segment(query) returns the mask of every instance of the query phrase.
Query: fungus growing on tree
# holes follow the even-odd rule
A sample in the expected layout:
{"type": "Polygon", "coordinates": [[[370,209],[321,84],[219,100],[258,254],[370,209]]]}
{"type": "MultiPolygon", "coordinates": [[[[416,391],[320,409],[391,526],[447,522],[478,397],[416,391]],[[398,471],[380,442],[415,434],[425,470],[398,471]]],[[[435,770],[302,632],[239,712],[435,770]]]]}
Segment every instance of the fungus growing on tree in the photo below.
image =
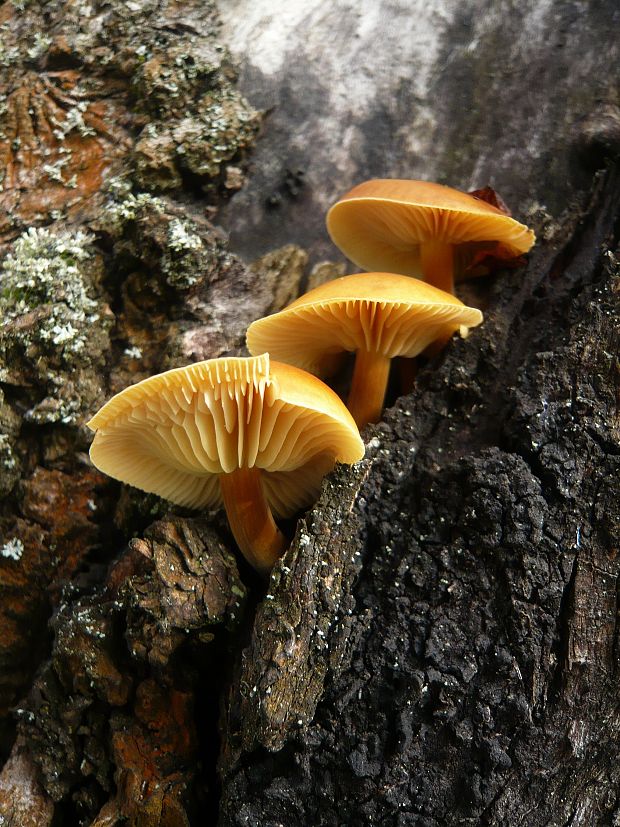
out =
{"type": "Polygon", "coordinates": [[[387,271],[420,278],[450,293],[454,293],[454,281],[485,273],[484,268],[472,268],[485,258],[506,261],[520,256],[531,248],[535,240],[533,232],[507,214],[506,210],[479,197],[439,184],[413,180],[378,179],[365,182],[355,187],[332,206],[327,215],[327,227],[332,240],[348,258],[361,268],[371,271],[387,271]]]}
{"type": "Polygon", "coordinates": [[[359,427],[379,419],[383,406],[391,360],[395,356],[415,357],[437,340],[444,341],[457,331],[480,324],[483,317],[481,311],[466,306],[454,296],[417,279],[389,273],[367,273],[342,277],[326,283],[304,295],[280,312],[256,321],[249,328],[247,334],[248,349],[254,354],[268,352],[280,360],[322,376],[329,376],[339,365],[343,351],[355,352],[356,356],[348,406],[359,427]]]}
{"type": "Polygon", "coordinates": [[[352,417],[336,394],[317,378],[294,367],[270,361],[268,354],[253,358],[227,358],[208,360],[153,376],[116,394],[87,424],[96,432],[89,455],[97,468],[115,478],[180,505],[198,509],[224,503],[233,535],[245,557],[259,571],[268,572],[288,544],[273,517],[289,517],[316,500],[323,476],[338,462],[353,463],[363,458],[364,447],[352,417]]]}

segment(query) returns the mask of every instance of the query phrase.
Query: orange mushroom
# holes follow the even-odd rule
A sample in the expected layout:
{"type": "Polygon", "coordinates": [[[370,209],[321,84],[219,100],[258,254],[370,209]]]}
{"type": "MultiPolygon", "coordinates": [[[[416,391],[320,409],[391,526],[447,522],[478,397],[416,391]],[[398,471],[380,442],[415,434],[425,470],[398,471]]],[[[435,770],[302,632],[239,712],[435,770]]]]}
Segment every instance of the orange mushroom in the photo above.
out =
{"type": "Polygon", "coordinates": [[[348,406],[359,427],[379,419],[383,406],[391,360],[395,356],[415,357],[432,343],[449,338],[454,332],[478,325],[483,319],[481,311],[466,306],[454,296],[419,280],[389,273],[367,273],[342,277],[326,283],[304,295],[280,312],[251,323],[247,333],[247,347],[252,354],[268,352],[280,360],[322,376],[328,376],[337,368],[343,351],[355,352],[356,356],[348,406]]]}
{"type": "Polygon", "coordinates": [[[484,256],[506,260],[520,256],[531,248],[535,240],[535,234],[498,207],[480,198],[440,184],[413,180],[377,179],[365,182],[355,187],[332,206],[327,215],[327,228],[333,241],[352,262],[366,270],[387,271],[422,278],[438,288],[454,293],[454,280],[466,278],[470,267],[484,256]]]}
{"type": "Polygon", "coordinates": [[[87,424],[96,433],[89,454],[96,467],[116,479],[190,508],[203,508],[223,502],[235,540],[248,561],[259,571],[268,572],[288,544],[275,523],[273,515],[287,517],[312,504],[318,495],[323,476],[338,462],[353,463],[363,458],[364,446],[352,417],[336,394],[317,378],[291,366],[270,362],[268,354],[253,358],[227,358],[204,361],[153,376],[116,394],[87,424]]]}

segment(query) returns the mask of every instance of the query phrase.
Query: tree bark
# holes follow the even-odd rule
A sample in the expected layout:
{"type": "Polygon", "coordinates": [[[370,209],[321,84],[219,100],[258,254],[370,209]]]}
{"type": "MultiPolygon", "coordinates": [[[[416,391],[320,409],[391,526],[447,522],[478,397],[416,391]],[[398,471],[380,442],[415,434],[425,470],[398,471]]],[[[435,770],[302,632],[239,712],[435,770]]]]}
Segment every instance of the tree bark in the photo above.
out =
{"type": "Polygon", "coordinates": [[[620,241],[620,66],[612,0],[587,8],[559,0],[519,7],[480,0],[410,4],[384,0],[368,9],[308,0],[278,9],[246,0],[222,4],[223,27],[211,2],[55,4],[26,2],[0,5],[3,180],[0,277],[0,742],[0,819],[14,825],[369,825],[612,825],[620,823],[618,648],[619,506],[618,378],[620,241]],[[352,185],[371,176],[432,178],[466,189],[492,184],[539,238],[526,266],[462,285],[460,297],[484,310],[485,324],[422,365],[411,394],[391,397],[383,421],[364,430],[367,452],[361,464],[331,473],[266,588],[238,557],[221,513],[197,517],[106,479],[89,466],[87,420],[108,396],[150,374],[198,359],[242,352],[246,325],[344,269],[322,228],[326,206],[352,185]],[[238,79],[225,42],[242,68],[238,79]]]}

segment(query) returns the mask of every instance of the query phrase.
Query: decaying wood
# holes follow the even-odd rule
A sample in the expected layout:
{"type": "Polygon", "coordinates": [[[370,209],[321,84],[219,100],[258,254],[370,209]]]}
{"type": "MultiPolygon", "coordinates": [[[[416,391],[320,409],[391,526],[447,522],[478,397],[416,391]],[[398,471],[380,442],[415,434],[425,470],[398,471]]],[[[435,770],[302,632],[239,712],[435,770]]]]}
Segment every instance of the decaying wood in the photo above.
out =
{"type": "Polygon", "coordinates": [[[488,2],[407,4],[382,0],[372,10],[306,0],[279,9],[237,0],[223,6],[224,29],[211,2],[53,3],[23,1],[0,5],[0,158],[4,159],[0,237],[0,693],[0,822],[15,825],[358,825],[612,825],[620,822],[618,732],[619,431],[620,119],[612,1],[578,13],[564,0],[520,8],[488,2]],[[329,250],[322,226],[325,206],[353,183],[372,175],[433,177],[468,189],[495,186],[516,217],[532,223],[540,239],[525,266],[462,286],[462,297],[485,311],[485,324],[421,366],[413,392],[397,400],[394,388],[383,422],[366,430],[367,457],[355,467],[330,474],[317,505],[300,522],[266,589],[235,552],[221,514],[194,516],[104,478],[89,465],[87,419],[109,395],[151,374],[189,361],[242,352],[246,325],[345,269],[342,261],[316,263],[329,250]],[[240,87],[225,37],[243,64],[240,87]],[[252,264],[232,252],[219,220],[252,264]]]}

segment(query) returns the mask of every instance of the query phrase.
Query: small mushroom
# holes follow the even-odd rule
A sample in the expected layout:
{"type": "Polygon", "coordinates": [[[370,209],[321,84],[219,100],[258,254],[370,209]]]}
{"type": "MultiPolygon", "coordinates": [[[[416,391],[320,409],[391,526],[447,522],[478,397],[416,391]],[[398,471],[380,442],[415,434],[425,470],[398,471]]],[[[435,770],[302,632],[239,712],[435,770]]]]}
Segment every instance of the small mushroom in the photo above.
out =
{"type": "Polygon", "coordinates": [[[268,353],[256,358],[227,358],[208,360],[153,376],[115,395],[87,424],[96,433],[89,454],[96,467],[116,479],[190,508],[205,508],[223,502],[235,540],[248,561],[261,572],[268,572],[288,544],[275,522],[273,515],[287,517],[312,504],[318,495],[323,476],[334,467],[335,462],[354,463],[363,457],[364,447],[352,417],[336,394],[317,378],[291,366],[270,362],[268,353]]]}
{"type": "Polygon", "coordinates": [[[415,357],[432,343],[449,338],[454,332],[480,324],[483,317],[478,309],[467,307],[456,297],[417,279],[389,273],[367,273],[341,277],[315,288],[280,312],[252,323],[247,331],[247,347],[254,355],[267,351],[282,361],[294,364],[312,373],[327,377],[337,369],[343,351],[355,352],[356,356],[348,406],[359,427],[379,419],[383,406],[391,360],[395,356],[415,357]]]}
{"type": "Polygon", "coordinates": [[[351,261],[367,271],[383,270],[421,278],[438,287],[453,294],[455,281],[475,274],[470,267],[484,257],[506,260],[521,256],[531,248],[535,240],[535,234],[525,226],[512,218],[502,209],[478,197],[439,184],[413,180],[377,179],[365,182],[355,187],[332,206],[327,215],[327,228],[333,241],[351,261]]]}

